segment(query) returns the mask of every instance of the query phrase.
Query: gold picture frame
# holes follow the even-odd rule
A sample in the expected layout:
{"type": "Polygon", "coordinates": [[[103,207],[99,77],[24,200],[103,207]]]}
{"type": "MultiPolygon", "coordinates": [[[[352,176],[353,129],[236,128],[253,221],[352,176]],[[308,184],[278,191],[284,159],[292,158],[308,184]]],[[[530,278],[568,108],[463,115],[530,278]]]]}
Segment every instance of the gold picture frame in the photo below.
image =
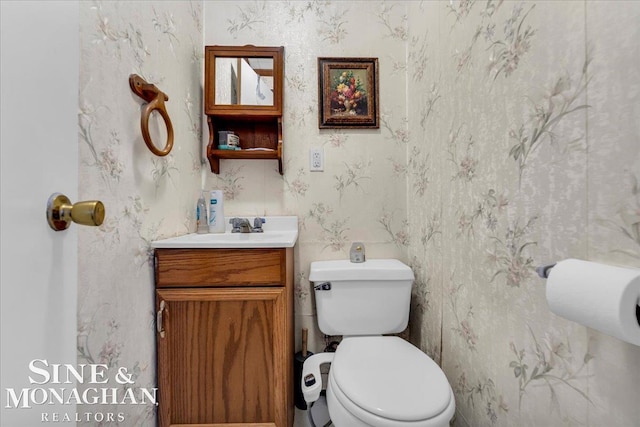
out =
{"type": "Polygon", "coordinates": [[[319,129],[379,129],[378,86],[378,58],[340,58],[318,57],[319,109],[319,129]]]}

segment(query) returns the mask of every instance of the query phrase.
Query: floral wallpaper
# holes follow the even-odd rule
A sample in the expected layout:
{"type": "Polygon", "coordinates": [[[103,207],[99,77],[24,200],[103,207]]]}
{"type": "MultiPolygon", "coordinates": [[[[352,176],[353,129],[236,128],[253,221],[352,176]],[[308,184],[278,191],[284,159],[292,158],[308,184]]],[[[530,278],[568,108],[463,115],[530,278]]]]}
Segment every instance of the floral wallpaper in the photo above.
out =
{"type": "MultiPolygon", "coordinates": [[[[638,425],[640,389],[636,367],[640,361],[640,349],[551,314],[546,304],[544,282],[534,273],[535,266],[571,257],[639,267],[637,175],[640,167],[640,135],[632,117],[639,113],[640,87],[637,59],[640,52],[637,23],[640,18],[640,3],[626,2],[460,1],[444,2],[408,2],[408,85],[415,96],[409,96],[409,166],[419,153],[429,160],[426,191],[408,199],[409,229],[423,232],[411,236],[407,254],[418,276],[413,304],[411,335],[414,342],[441,363],[457,398],[456,426],[491,426],[638,425]]],[[[407,188],[421,187],[426,179],[407,173],[407,188]]]]}
{"type": "MultiPolygon", "coordinates": [[[[296,339],[300,341],[300,327],[309,327],[312,351],[321,351],[325,346],[325,339],[317,328],[310,284],[307,279],[309,264],[314,260],[347,258],[352,241],[364,242],[368,257],[405,258],[410,234],[407,218],[406,170],[407,143],[409,139],[406,92],[406,67],[404,52],[408,37],[406,7],[402,2],[368,2],[364,2],[290,1],[212,1],[204,3],[204,45],[240,45],[285,46],[285,62],[283,135],[284,145],[284,176],[279,175],[276,162],[271,160],[221,161],[221,175],[207,174],[205,188],[222,188],[225,194],[225,214],[244,216],[290,214],[299,217],[299,237],[295,252],[296,288],[296,339]],[[318,130],[317,60],[319,56],[336,57],[379,57],[380,130],[318,130]],[[325,172],[309,172],[309,149],[322,147],[325,158],[325,172]]],[[[410,166],[412,173],[421,174],[420,167],[426,161],[420,157],[410,166]]]]}
{"type": "MultiPolygon", "coordinates": [[[[80,167],[79,193],[82,199],[99,198],[106,206],[105,224],[96,229],[87,227],[78,231],[80,240],[78,306],[78,363],[101,363],[114,370],[125,368],[132,380],[131,388],[155,388],[155,340],[154,287],[150,241],[188,232],[195,227],[195,201],[199,195],[201,163],[201,89],[198,77],[202,67],[202,3],[180,1],[146,2],[80,1],[81,44],[80,97],[78,119],[80,167]],[[165,104],[175,131],[174,149],[167,157],[156,157],[145,147],[140,128],[141,105],[146,104],[131,91],[128,80],[131,73],[138,74],[167,94],[170,100],[165,104]]],[[[116,415],[97,418],[80,416],[81,425],[151,426],[155,424],[155,407],[151,405],[100,405],[100,413],[116,415]]],[[[154,112],[149,123],[153,140],[160,146],[167,137],[162,119],[154,112]]],[[[85,413],[96,412],[97,408],[83,409],[85,413]]],[[[112,387],[125,387],[114,383],[112,387]]]]}
{"type": "MultiPolygon", "coordinates": [[[[537,265],[572,257],[640,267],[640,135],[636,123],[639,112],[640,2],[464,0],[442,1],[254,1],[81,2],[81,55],[79,131],[80,197],[99,197],[107,206],[107,221],[97,230],[81,229],[78,329],[78,363],[103,363],[135,372],[138,387],[154,387],[155,365],[151,241],[194,231],[195,203],[201,188],[224,190],[226,216],[298,215],[301,233],[295,251],[296,330],[309,326],[312,351],[322,351],[326,341],[317,329],[308,271],[311,260],[346,258],[352,241],[363,241],[369,258],[392,257],[408,262],[416,273],[409,335],[412,341],[441,365],[457,395],[456,426],[633,426],[640,417],[640,349],[553,315],[545,304],[544,283],[533,272],[537,265]],[[221,160],[221,175],[213,175],[201,158],[208,131],[202,122],[202,48],[205,44],[285,46],[284,177],[278,174],[276,162],[268,160],[221,160]],[[319,130],[317,123],[317,57],[379,57],[381,124],[378,130],[319,130]],[[140,100],[130,92],[127,79],[132,72],[140,75],[165,92],[176,135],[174,150],[165,158],[154,157],[142,143],[139,126],[140,100]],[[325,172],[309,172],[309,148],[324,149],[325,172]]],[[[126,421],[112,425],[153,425],[153,408],[129,406],[112,410],[127,412],[126,421]]],[[[161,120],[151,132],[163,137],[161,120]]]]}

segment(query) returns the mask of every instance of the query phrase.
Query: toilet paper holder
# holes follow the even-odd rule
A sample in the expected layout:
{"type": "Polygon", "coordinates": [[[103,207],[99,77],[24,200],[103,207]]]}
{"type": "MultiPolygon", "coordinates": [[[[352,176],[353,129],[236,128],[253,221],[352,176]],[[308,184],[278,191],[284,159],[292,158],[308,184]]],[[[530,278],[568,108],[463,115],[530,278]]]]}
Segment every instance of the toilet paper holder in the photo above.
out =
{"type": "MultiPolygon", "coordinates": [[[[553,264],[542,265],[535,268],[535,270],[539,277],[543,279],[547,279],[549,276],[549,274],[552,269],[556,264],[557,263],[551,263],[553,264]]],[[[636,318],[638,322],[639,326],[640,324],[640,300],[639,300],[636,305],[636,318]]]]}
{"type": "Polygon", "coordinates": [[[550,270],[557,264],[555,263],[552,264],[544,265],[536,267],[535,270],[539,277],[545,279],[549,277],[550,270]]]}

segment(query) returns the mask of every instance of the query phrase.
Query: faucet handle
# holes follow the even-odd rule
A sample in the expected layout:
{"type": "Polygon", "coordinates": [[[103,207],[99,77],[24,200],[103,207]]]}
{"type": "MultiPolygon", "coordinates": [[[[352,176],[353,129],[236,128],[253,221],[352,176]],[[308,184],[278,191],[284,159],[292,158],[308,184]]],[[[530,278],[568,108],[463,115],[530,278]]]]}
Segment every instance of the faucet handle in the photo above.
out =
{"type": "Polygon", "coordinates": [[[232,226],[232,232],[239,232],[240,230],[240,224],[241,218],[235,217],[230,219],[229,218],[229,222],[232,226]]]}
{"type": "Polygon", "coordinates": [[[263,224],[265,223],[265,219],[260,217],[255,217],[253,223],[253,232],[263,232],[262,225],[263,224]]]}

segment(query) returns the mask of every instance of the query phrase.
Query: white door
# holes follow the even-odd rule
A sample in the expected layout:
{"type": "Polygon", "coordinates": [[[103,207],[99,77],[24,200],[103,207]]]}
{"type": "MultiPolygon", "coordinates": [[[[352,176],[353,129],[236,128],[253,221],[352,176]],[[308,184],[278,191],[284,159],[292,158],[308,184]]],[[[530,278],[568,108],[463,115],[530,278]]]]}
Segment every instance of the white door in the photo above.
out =
{"type": "MultiPolygon", "coordinates": [[[[77,227],[74,223],[67,231],[55,232],[47,225],[45,210],[48,197],[55,192],[65,193],[73,202],[78,201],[78,132],[79,6],[75,1],[2,1],[0,5],[0,73],[1,77],[0,142],[0,234],[1,246],[0,277],[1,377],[2,407],[0,425],[15,427],[42,425],[43,413],[75,414],[74,406],[37,405],[29,409],[6,408],[8,389],[34,388],[29,383],[29,362],[35,359],[46,359],[50,363],[75,364],[76,360],[77,227]]],[[[57,387],[52,384],[35,387],[57,387]]]]}

